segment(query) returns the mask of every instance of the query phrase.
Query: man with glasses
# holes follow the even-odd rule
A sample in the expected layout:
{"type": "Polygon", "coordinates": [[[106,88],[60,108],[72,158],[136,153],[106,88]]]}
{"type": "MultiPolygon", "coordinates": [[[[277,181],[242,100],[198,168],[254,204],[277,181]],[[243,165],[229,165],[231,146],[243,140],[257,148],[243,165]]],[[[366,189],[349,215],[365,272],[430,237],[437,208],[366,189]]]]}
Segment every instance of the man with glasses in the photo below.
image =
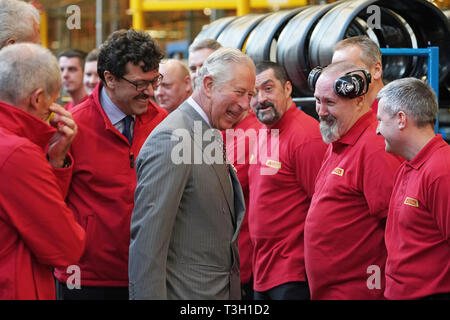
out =
{"type": "Polygon", "coordinates": [[[112,34],[101,47],[98,60],[98,71],[101,82],[87,100],[73,109],[73,116],[79,127],[79,134],[73,142],[71,151],[75,161],[72,180],[67,199],[68,206],[72,209],[80,224],[85,228],[87,235],[86,249],[78,264],[81,277],[81,289],[72,289],[76,274],[67,273],[67,268],[58,268],[55,273],[58,280],[57,295],[59,299],[128,299],[128,253],[130,234],[130,219],[134,204],[134,192],[136,185],[135,159],[148,135],[167,115],[166,111],[152,103],[149,98],[153,95],[162,78],[158,70],[163,54],[161,50],[150,36],[130,29],[117,31],[112,34]]]}

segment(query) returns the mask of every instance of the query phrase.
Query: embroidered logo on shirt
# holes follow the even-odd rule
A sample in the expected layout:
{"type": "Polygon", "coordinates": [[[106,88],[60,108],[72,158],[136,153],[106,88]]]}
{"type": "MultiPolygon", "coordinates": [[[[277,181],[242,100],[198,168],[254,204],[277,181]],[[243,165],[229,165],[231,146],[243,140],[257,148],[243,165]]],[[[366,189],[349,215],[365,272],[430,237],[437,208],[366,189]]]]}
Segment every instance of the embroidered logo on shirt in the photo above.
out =
{"type": "Polygon", "coordinates": [[[410,197],[406,197],[406,200],[405,198],[404,204],[409,205],[415,207],[419,207],[419,203],[418,200],[410,197]]]}
{"type": "Polygon", "coordinates": [[[270,160],[270,159],[266,161],[265,165],[272,168],[279,169],[281,168],[281,162],[276,161],[274,160],[270,160]]]}
{"type": "Polygon", "coordinates": [[[338,175],[339,176],[343,176],[344,173],[344,169],[336,167],[332,172],[332,174],[338,175]]]}

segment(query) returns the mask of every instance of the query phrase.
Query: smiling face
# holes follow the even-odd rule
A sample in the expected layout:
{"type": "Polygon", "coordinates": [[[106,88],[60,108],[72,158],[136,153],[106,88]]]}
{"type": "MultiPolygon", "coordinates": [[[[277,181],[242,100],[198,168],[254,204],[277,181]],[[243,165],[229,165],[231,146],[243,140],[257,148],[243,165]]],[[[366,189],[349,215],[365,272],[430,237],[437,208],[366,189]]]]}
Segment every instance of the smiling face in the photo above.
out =
{"type": "MultiPolygon", "coordinates": [[[[150,97],[154,96],[154,87],[150,84],[144,89],[140,91],[137,91],[136,86],[123,79],[112,74],[108,71],[105,71],[105,76],[106,88],[108,95],[116,106],[123,112],[128,115],[139,115],[144,114],[147,110],[150,97]]],[[[141,67],[142,63],[138,65],[134,65],[132,62],[128,62],[126,66],[123,78],[135,83],[140,83],[155,80],[159,75],[158,69],[151,70],[147,72],[144,72],[141,67]]]]}
{"type": "Polygon", "coordinates": [[[291,97],[292,87],[289,81],[286,81],[284,85],[276,77],[273,70],[269,68],[257,75],[255,84],[256,90],[256,103],[252,104],[252,108],[259,121],[269,126],[276,124],[281,119],[284,114],[292,105],[291,97]]]}
{"type": "Polygon", "coordinates": [[[316,112],[318,113],[320,122],[320,129],[324,142],[329,143],[335,142],[341,138],[347,133],[360,117],[358,103],[361,103],[361,97],[352,99],[348,99],[338,96],[334,91],[334,82],[338,76],[331,74],[324,75],[322,74],[317,81],[314,94],[316,101],[316,112]]]}
{"type": "Polygon", "coordinates": [[[385,151],[396,154],[400,154],[398,151],[399,148],[397,148],[399,144],[397,141],[400,135],[400,131],[397,124],[395,116],[391,116],[386,112],[385,112],[383,107],[384,103],[383,99],[381,99],[378,104],[378,108],[377,115],[378,125],[376,131],[377,134],[383,136],[385,140],[385,151]]]}
{"type": "Polygon", "coordinates": [[[204,82],[205,89],[210,101],[209,107],[206,111],[210,120],[212,127],[221,130],[230,129],[240,120],[245,112],[249,109],[250,101],[252,97],[255,83],[255,74],[254,69],[243,63],[237,64],[235,63],[230,65],[230,79],[219,86],[215,85],[213,79],[209,76],[205,77],[204,82]]]}

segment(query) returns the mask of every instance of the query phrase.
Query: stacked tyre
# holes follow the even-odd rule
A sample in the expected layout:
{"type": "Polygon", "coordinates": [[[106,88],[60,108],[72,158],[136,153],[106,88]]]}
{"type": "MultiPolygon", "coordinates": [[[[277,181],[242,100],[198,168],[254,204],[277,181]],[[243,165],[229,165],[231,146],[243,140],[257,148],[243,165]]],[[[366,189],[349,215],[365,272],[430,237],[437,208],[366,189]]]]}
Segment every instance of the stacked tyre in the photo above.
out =
{"type": "MultiPolygon", "coordinates": [[[[321,5],[308,6],[266,14],[251,14],[238,17],[227,17],[214,21],[200,32],[196,38],[212,38],[217,40],[224,46],[238,48],[252,57],[255,62],[266,60],[278,62],[284,66],[293,85],[294,97],[307,97],[312,95],[305,83],[310,70],[318,65],[324,66],[330,63],[334,45],[340,40],[357,35],[367,35],[382,48],[424,48],[430,46],[438,46],[440,51],[439,67],[441,90],[450,91],[450,14],[446,12],[447,16],[438,8],[426,0],[350,0],[321,5]],[[372,22],[380,19],[378,25],[372,22]]],[[[419,78],[426,78],[427,70],[427,57],[383,56],[384,81],[411,76],[419,78]]]]}

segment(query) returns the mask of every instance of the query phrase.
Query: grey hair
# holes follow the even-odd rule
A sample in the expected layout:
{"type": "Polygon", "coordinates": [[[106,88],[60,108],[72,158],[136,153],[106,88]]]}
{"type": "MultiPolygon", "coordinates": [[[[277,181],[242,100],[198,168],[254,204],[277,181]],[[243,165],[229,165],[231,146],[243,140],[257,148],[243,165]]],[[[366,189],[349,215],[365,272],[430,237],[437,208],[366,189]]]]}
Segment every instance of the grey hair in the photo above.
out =
{"type": "Polygon", "coordinates": [[[375,42],[365,35],[360,35],[362,36],[357,36],[348,38],[340,41],[336,43],[334,47],[334,51],[336,51],[347,48],[355,45],[361,48],[360,60],[368,67],[373,67],[377,62],[381,63],[382,59],[382,55],[379,46],[375,42]]]}
{"type": "Polygon", "coordinates": [[[428,125],[434,126],[437,118],[438,108],[437,98],[435,93],[429,85],[423,81],[412,77],[394,80],[381,89],[377,96],[377,99],[382,100],[382,106],[384,111],[392,117],[396,115],[399,111],[403,111],[409,116],[413,118],[418,128],[419,127],[424,127],[428,125]]]}
{"type": "Polygon", "coordinates": [[[222,47],[222,45],[217,41],[213,39],[209,38],[202,38],[204,39],[200,39],[194,40],[194,42],[190,45],[189,49],[189,53],[190,53],[203,49],[210,49],[215,51],[216,50],[222,47]]]}
{"type": "Polygon", "coordinates": [[[12,0],[0,0],[0,49],[5,46],[6,42],[10,39],[14,39],[17,42],[25,42],[30,40],[34,34],[34,27],[32,23],[33,19],[38,25],[40,21],[40,15],[38,10],[32,5],[24,1],[12,0]]]}
{"type": "Polygon", "coordinates": [[[31,43],[18,43],[6,47],[0,50],[0,100],[13,105],[18,105],[32,93],[37,89],[42,88],[48,98],[59,90],[62,82],[60,69],[56,57],[47,49],[39,45],[31,43]]]}
{"type": "Polygon", "coordinates": [[[211,76],[214,82],[214,86],[219,89],[221,86],[232,78],[232,74],[230,72],[230,64],[247,64],[255,73],[255,66],[252,59],[241,51],[237,49],[233,48],[226,48],[224,47],[217,50],[210,55],[205,61],[203,65],[199,71],[199,75],[196,80],[195,87],[198,88],[202,87],[201,84],[206,76],[211,76]]]}

